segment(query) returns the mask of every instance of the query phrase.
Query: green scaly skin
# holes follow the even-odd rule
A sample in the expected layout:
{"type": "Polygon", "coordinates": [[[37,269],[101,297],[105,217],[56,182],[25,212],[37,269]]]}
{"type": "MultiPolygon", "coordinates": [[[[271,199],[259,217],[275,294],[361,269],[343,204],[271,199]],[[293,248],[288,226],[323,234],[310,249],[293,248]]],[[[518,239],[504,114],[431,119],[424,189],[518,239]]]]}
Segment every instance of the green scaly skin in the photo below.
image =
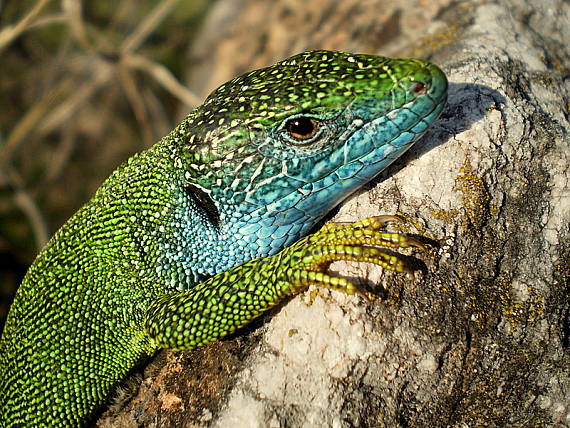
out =
{"type": "Polygon", "coordinates": [[[418,60],[395,60],[374,56],[315,51],[294,56],[271,67],[251,72],[224,84],[168,135],[148,150],[132,157],[106,180],[94,197],[55,234],[30,268],[19,289],[0,341],[0,426],[80,426],[87,423],[131,369],[161,348],[191,349],[219,339],[252,321],[259,315],[312,284],[350,293],[362,292],[349,281],[326,273],[332,261],[345,260],[374,263],[398,272],[410,271],[405,258],[384,249],[422,245],[408,237],[382,231],[387,217],[370,218],[350,225],[327,225],[315,234],[305,236],[333,207],[388,166],[424,133],[439,115],[445,103],[447,83],[438,67],[418,60]]]}

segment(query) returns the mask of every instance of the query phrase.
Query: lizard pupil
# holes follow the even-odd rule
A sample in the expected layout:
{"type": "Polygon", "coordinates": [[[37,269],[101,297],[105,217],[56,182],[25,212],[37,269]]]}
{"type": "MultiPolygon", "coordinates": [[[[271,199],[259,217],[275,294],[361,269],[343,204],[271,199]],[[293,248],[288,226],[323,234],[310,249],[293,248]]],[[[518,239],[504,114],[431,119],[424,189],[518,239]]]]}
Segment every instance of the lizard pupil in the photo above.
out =
{"type": "Polygon", "coordinates": [[[315,119],[311,117],[297,117],[286,122],[285,128],[290,137],[297,140],[301,141],[306,140],[312,137],[316,134],[319,127],[319,122],[315,119]]]}

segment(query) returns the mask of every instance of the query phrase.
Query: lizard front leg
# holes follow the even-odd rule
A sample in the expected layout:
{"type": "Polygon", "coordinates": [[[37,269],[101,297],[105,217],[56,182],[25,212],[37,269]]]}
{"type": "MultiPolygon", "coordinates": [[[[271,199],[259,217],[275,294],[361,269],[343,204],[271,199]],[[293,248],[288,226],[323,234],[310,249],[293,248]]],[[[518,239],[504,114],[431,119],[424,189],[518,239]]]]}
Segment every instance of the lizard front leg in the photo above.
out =
{"type": "Polygon", "coordinates": [[[215,276],[187,291],[173,293],[160,297],[149,306],[143,326],[158,347],[177,349],[191,349],[217,340],[233,332],[247,324],[288,297],[295,295],[312,285],[328,288],[349,294],[366,294],[362,288],[350,280],[328,273],[328,266],[335,261],[351,261],[371,263],[396,272],[414,272],[409,258],[392,250],[410,247],[426,248],[419,240],[397,233],[391,233],[383,230],[387,221],[394,220],[392,216],[369,217],[353,224],[328,224],[319,231],[302,239],[275,255],[244,263],[215,276]]]}

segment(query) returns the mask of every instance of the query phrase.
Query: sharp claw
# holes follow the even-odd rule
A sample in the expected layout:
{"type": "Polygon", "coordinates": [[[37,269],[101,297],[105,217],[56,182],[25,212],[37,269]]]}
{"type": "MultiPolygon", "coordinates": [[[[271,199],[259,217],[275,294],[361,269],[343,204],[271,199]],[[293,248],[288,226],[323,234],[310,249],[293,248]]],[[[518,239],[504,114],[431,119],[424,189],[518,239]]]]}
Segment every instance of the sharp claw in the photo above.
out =
{"type": "Polygon", "coordinates": [[[393,215],[380,215],[378,216],[372,217],[382,224],[381,228],[382,227],[391,222],[402,223],[403,219],[397,216],[393,215]]]}
{"type": "Polygon", "coordinates": [[[427,245],[415,238],[411,237],[407,237],[406,242],[408,245],[409,246],[415,247],[418,248],[423,251],[427,251],[429,248],[427,245]]]}
{"type": "Polygon", "coordinates": [[[366,291],[362,286],[358,285],[357,284],[354,290],[356,292],[354,293],[364,298],[367,302],[371,302],[374,300],[370,297],[371,293],[366,291]]]}

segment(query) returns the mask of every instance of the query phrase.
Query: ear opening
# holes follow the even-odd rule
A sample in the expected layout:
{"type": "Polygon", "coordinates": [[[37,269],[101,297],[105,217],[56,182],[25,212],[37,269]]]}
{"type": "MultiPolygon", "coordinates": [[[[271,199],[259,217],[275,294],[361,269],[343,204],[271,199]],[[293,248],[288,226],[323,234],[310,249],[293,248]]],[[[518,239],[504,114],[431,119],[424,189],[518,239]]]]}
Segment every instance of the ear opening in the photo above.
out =
{"type": "Polygon", "coordinates": [[[210,196],[203,190],[196,186],[192,184],[187,184],[185,188],[186,193],[195,203],[199,208],[201,208],[208,219],[214,226],[219,227],[220,225],[220,214],[214,202],[210,196]]]}

